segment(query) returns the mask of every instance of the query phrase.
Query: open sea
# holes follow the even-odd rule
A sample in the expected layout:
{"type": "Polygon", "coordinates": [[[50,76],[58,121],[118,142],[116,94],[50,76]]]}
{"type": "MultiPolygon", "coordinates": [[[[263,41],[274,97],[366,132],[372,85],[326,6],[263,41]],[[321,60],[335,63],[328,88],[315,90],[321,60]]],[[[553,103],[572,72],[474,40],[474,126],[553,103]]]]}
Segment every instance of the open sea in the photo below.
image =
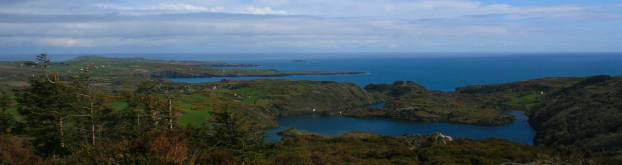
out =
{"type": "MultiPolygon", "coordinates": [[[[263,54],[241,56],[217,57],[215,61],[222,61],[230,63],[238,63],[259,64],[263,67],[231,67],[225,69],[275,69],[281,71],[354,71],[365,72],[369,74],[349,75],[302,75],[277,78],[293,80],[306,80],[352,82],[362,87],[371,83],[391,83],[398,80],[409,80],[420,84],[431,90],[452,91],[457,87],[469,85],[504,83],[538,78],[553,77],[588,76],[604,74],[615,76],[622,75],[622,53],[515,53],[501,54],[487,53],[483,54],[445,53],[418,54],[394,53],[372,53],[359,56],[355,54],[341,54],[337,53],[313,56],[314,54],[269,57],[257,57],[263,54]],[[292,62],[292,60],[308,60],[312,62],[292,62]]],[[[174,78],[169,80],[195,83],[219,81],[223,79],[238,80],[246,80],[257,79],[266,77],[218,77],[214,78],[174,78]]],[[[194,56],[193,59],[205,61],[210,61],[210,56],[194,56]]]]}

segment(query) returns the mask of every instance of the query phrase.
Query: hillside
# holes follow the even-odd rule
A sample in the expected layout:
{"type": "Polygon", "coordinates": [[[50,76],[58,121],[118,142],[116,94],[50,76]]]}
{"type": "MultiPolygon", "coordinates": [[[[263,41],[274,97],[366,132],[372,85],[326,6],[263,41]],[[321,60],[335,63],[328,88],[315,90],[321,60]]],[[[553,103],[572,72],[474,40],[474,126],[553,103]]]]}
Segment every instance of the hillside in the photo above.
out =
{"type": "Polygon", "coordinates": [[[569,87],[563,88],[547,95],[541,103],[536,105],[529,111],[530,123],[537,132],[534,142],[538,145],[555,146],[563,146],[586,147],[594,151],[614,151],[622,148],[622,115],[622,77],[598,76],[593,76],[579,82],[569,87]]]}
{"type": "MultiPolygon", "coordinates": [[[[226,104],[230,104],[235,107],[237,113],[247,117],[252,122],[266,128],[273,128],[278,126],[275,119],[278,117],[299,114],[312,113],[314,109],[318,113],[328,113],[381,101],[381,100],[389,98],[377,92],[368,92],[353,84],[349,83],[310,81],[298,81],[265,79],[260,80],[211,82],[198,84],[192,84],[168,82],[168,88],[178,94],[177,105],[182,112],[179,123],[183,125],[192,124],[196,125],[209,122],[211,111],[216,107],[226,104]]],[[[124,96],[111,96],[109,104],[118,110],[124,110],[128,108],[128,104],[133,100],[129,100],[124,96]]],[[[121,89],[119,89],[124,93],[133,92],[121,89]]],[[[139,87],[145,84],[138,84],[139,87]]]]}
{"type": "Polygon", "coordinates": [[[431,91],[420,85],[410,81],[405,82],[399,81],[392,84],[370,84],[364,88],[370,91],[377,91],[395,97],[383,106],[376,108],[357,108],[346,111],[344,115],[358,117],[372,117],[411,121],[432,122],[451,122],[484,125],[496,125],[510,123],[514,121],[514,117],[505,115],[512,110],[524,110],[528,109],[540,101],[540,98],[550,92],[569,86],[584,78],[543,78],[541,79],[530,80],[501,84],[481,85],[460,87],[454,92],[431,91]]]}

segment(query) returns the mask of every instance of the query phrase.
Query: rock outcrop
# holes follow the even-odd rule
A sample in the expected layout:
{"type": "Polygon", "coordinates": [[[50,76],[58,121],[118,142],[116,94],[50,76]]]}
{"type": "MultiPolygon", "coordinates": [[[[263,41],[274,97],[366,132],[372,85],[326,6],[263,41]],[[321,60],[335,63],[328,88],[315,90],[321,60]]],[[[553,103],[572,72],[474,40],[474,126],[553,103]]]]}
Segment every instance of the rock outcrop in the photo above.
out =
{"type": "Polygon", "coordinates": [[[412,149],[417,148],[422,148],[440,144],[446,144],[454,140],[450,136],[446,136],[438,132],[435,133],[430,135],[422,134],[404,134],[406,135],[396,137],[398,140],[406,143],[409,144],[412,149]]]}
{"type": "Polygon", "coordinates": [[[276,133],[278,135],[287,138],[293,138],[299,136],[312,135],[316,135],[316,134],[306,131],[302,130],[298,130],[294,128],[288,128],[286,129],[276,133]]]}

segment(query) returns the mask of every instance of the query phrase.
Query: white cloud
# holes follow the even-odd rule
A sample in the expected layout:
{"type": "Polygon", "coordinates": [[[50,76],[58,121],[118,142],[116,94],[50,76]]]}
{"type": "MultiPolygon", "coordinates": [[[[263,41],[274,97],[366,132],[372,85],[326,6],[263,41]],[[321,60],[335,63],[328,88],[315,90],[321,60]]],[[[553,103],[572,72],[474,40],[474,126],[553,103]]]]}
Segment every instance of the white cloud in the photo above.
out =
{"type": "Polygon", "coordinates": [[[230,0],[193,0],[175,1],[165,0],[116,2],[111,0],[82,1],[72,0],[71,4],[54,3],[44,0],[26,0],[23,2],[0,5],[0,47],[11,47],[109,48],[146,47],[164,47],[221,48],[225,47],[258,48],[281,50],[280,48],[337,49],[379,49],[440,48],[460,45],[480,48],[492,45],[501,40],[513,40],[508,45],[534,45],[552,42],[548,37],[564,36],[566,39],[577,40],[581,37],[590,36],[600,39],[622,37],[619,33],[593,33],[602,29],[615,26],[620,17],[607,17],[601,20],[596,19],[600,25],[592,25],[578,21],[573,22],[573,18],[603,18],[607,15],[619,14],[619,11],[608,11],[616,5],[587,6],[583,5],[517,6],[506,4],[485,4],[477,1],[461,0],[323,0],[305,1],[283,0],[256,0],[245,2],[230,0]],[[544,22],[538,18],[548,18],[544,22]]]}
{"type": "Polygon", "coordinates": [[[263,15],[267,14],[282,15],[288,15],[287,11],[279,10],[276,11],[271,9],[270,7],[260,8],[249,7],[246,11],[241,12],[241,13],[246,14],[259,14],[263,15]]]}
{"type": "Polygon", "coordinates": [[[138,15],[153,14],[162,14],[185,13],[193,13],[204,12],[219,13],[242,14],[247,14],[270,15],[290,15],[289,13],[283,10],[273,10],[272,8],[268,7],[259,8],[255,7],[250,7],[238,9],[226,9],[220,6],[212,7],[207,7],[188,4],[162,4],[151,6],[144,6],[134,7],[115,5],[109,5],[99,4],[95,5],[103,9],[119,12],[122,14],[138,15]]]}
{"type": "Polygon", "coordinates": [[[179,41],[172,39],[157,39],[159,40],[140,38],[125,38],[113,37],[91,38],[79,38],[57,37],[9,37],[5,38],[0,38],[0,46],[15,46],[19,47],[26,46],[54,47],[64,47],[68,48],[79,47],[120,47],[142,46],[140,47],[149,46],[162,46],[179,43],[179,41]]]}
{"type": "Polygon", "coordinates": [[[509,4],[484,4],[478,1],[464,0],[369,0],[365,1],[357,0],[315,0],[311,1],[289,0],[255,0],[251,2],[235,0],[186,0],[182,1],[164,0],[142,1],[128,1],[121,3],[111,0],[92,0],[88,1],[70,0],[66,3],[60,3],[50,0],[25,0],[18,3],[10,3],[0,6],[0,12],[7,13],[32,14],[101,14],[110,13],[133,14],[191,13],[196,12],[216,12],[242,14],[259,14],[288,15],[294,13],[301,15],[308,15],[334,17],[359,17],[405,19],[420,19],[453,18],[472,15],[488,15],[492,14],[507,15],[513,19],[520,18],[543,17],[550,15],[573,17],[583,14],[593,16],[611,6],[617,6],[621,4],[583,6],[573,5],[529,6],[513,6],[509,4]]]}
{"type": "Polygon", "coordinates": [[[111,5],[97,4],[99,5],[95,5],[104,9],[115,10],[121,10],[130,11],[134,10],[139,11],[147,11],[151,10],[164,11],[176,11],[197,12],[221,12],[225,9],[224,8],[219,6],[210,8],[199,6],[192,5],[188,4],[161,4],[153,6],[133,7],[115,5],[111,5]]]}

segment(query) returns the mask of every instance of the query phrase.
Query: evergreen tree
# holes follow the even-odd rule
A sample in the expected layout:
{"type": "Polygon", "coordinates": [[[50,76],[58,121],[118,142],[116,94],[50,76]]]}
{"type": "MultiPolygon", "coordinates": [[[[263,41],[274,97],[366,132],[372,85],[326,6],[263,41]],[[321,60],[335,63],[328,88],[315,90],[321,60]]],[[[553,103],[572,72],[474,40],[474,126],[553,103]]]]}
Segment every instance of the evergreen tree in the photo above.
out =
{"type": "Polygon", "coordinates": [[[172,130],[174,126],[180,116],[181,116],[179,108],[174,101],[179,97],[173,93],[168,84],[157,84],[153,82],[144,82],[139,85],[138,89],[132,93],[124,93],[123,96],[128,104],[127,111],[134,114],[127,115],[136,117],[131,117],[134,123],[133,127],[143,130],[149,130],[158,127],[165,127],[172,130]]]}
{"type": "Polygon", "coordinates": [[[158,109],[162,117],[165,121],[163,122],[166,122],[166,127],[170,130],[172,130],[174,125],[180,116],[181,116],[179,107],[175,105],[175,102],[173,101],[179,97],[171,92],[170,87],[167,82],[164,82],[164,85],[157,86],[157,88],[156,89],[163,93],[163,95],[159,100],[158,109]]]}
{"type": "Polygon", "coordinates": [[[61,155],[67,154],[68,150],[65,141],[67,139],[65,131],[66,127],[65,122],[71,107],[67,104],[74,99],[66,96],[67,88],[57,83],[51,83],[46,80],[36,79],[29,82],[30,86],[19,94],[17,99],[18,105],[18,110],[19,114],[25,117],[25,131],[29,136],[34,137],[33,143],[39,153],[44,156],[61,155]]]}
{"type": "Polygon", "coordinates": [[[5,90],[0,88],[0,110],[2,110],[2,112],[0,115],[0,135],[3,134],[10,133],[12,129],[16,126],[16,123],[13,116],[7,112],[9,108],[13,105],[14,102],[9,93],[5,90]]]}
{"type": "Polygon", "coordinates": [[[264,138],[265,136],[265,132],[257,132],[258,129],[254,128],[243,116],[234,112],[234,104],[229,103],[223,104],[216,107],[213,113],[214,119],[217,123],[215,127],[212,135],[209,139],[212,143],[216,143],[214,147],[232,150],[235,155],[241,158],[245,162],[252,161],[258,157],[265,146],[264,138]]]}
{"type": "Polygon", "coordinates": [[[0,89],[0,109],[2,110],[2,114],[7,114],[8,109],[14,104],[14,100],[10,97],[12,97],[6,90],[2,89],[0,89]]]}
{"type": "Polygon", "coordinates": [[[43,76],[29,81],[30,86],[22,91],[18,96],[18,112],[25,117],[24,131],[29,136],[34,138],[33,143],[40,155],[47,156],[64,156],[72,151],[81,149],[84,145],[89,146],[94,146],[99,138],[112,139],[116,135],[114,131],[119,120],[119,115],[115,114],[111,108],[105,105],[104,95],[93,88],[88,70],[82,73],[70,82],[60,82],[57,73],[51,73],[46,70],[49,65],[49,60],[46,53],[37,57],[38,63],[30,62],[29,64],[43,67],[43,76]]]}
{"type": "Polygon", "coordinates": [[[105,137],[110,137],[116,133],[109,128],[115,128],[120,117],[110,107],[106,105],[106,101],[103,93],[94,89],[92,80],[88,69],[83,72],[76,78],[74,78],[69,86],[72,90],[71,96],[76,99],[68,104],[72,107],[70,114],[71,120],[75,122],[78,130],[87,143],[95,147],[97,140],[96,136],[102,138],[105,137]]]}

